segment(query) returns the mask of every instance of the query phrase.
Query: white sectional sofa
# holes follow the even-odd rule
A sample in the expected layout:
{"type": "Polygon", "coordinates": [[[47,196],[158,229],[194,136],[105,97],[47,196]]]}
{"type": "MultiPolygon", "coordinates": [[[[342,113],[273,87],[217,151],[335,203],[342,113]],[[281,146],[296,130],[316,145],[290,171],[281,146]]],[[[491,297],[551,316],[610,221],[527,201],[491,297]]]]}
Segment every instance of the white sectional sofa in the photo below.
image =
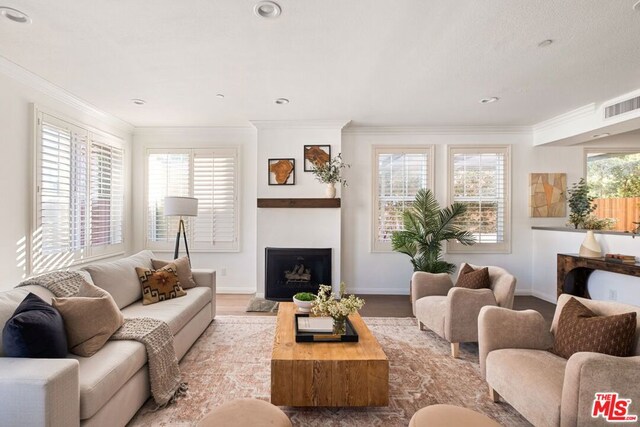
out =
{"type": "MultiPolygon", "coordinates": [[[[110,341],[92,357],[87,358],[69,354],[66,359],[32,359],[3,357],[0,339],[0,426],[46,426],[50,427],[91,426],[124,426],[150,396],[146,351],[144,345],[135,341],[110,341]]],[[[177,357],[181,359],[215,317],[215,272],[211,270],[193,270],[193,277],[198,286],[187,290],[186,296],[146,306],[142,305],[140,285],[134,267],[151,267],[152,252],[145,251],[117,261],[96,264],[84,269],[83,275],[94,284],[110,292],[125,317],[150,317],[166,321],[175,337],[174,344],[177,357]]],[[[54,294],[39,286],[26,286],[0,293],[0,330],[27,294],[32,292],[50,303],[54,294]]]]}

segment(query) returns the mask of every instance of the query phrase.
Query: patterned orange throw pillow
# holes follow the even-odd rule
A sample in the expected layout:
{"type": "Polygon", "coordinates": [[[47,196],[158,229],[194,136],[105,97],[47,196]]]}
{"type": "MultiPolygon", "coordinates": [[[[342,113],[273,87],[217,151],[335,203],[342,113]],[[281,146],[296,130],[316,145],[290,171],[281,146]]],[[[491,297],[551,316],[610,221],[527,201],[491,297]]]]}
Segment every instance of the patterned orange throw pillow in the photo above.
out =
{"type": "Polygon", "coordinates": [[[575,298],[571,298],[563,307],[559,317],[552,352],[566,359],[570,358],[572,354],[579,352],[596,352],[621,357],[631,356],[633,352],[636,327],[636,312],[605,316],[598,316],[575,298]]]}
{"type": "Polygon", "coordinates": [[[490,279],[487,267],[481,268],[475,271],[470,265],[466,264],[461,270],[456,283],[455,287],[461,287],[471,289],[477,289],[490,288],[490,279]]]}
{"type": "Polygon", "coordinates": [[[142,287],[143,305],[147,305],[187,295],[181,286],[177,276],[175,264],[171,263],[160,269],[154,270],[140,267],[136,267],[136,271],[142,287]]]}

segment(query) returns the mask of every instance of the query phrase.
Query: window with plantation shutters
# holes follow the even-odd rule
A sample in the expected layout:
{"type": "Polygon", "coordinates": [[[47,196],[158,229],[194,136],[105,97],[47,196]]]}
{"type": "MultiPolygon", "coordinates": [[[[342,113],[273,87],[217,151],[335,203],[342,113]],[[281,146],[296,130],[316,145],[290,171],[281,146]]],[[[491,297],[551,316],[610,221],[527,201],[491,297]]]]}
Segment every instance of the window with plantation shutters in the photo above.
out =
{"type": "Polygon", "coordinates": [[[462,203],[467,206],[467,212],[458,222],[466,229],[472,232],[476,240],[476,244],[472,246],[465,246],[452,242],[448,243],[448,252],[469,252],[506,253],[510,252],[510,189],[510,150],[508,146],[494,147],[449,147],[449,191],[450,201],[462,203]]]}
{"type": "Polygon", "coordinates": [[[37,273],[62,268],[87,259],[119,253],[124,250],[124,193],[123,162],[124,152],[119,142],[115,138],[106,136],[37,110],[36,137],[36,186],[34,223],[31,240],[30,272],[37,273]]]}
{"type": "Polygon", "coordinates": [[[373,210],[372,251],[391,251],[391,232],[403,229],[402,212],[413,203],[416,193],[423,188],[432,189],[433,181],[433,146],[419,147],[383,147],[375,146],[373,150],[373,181],[374,187],[373,210]]]}
{"type": "Polygon", "coordinates": [[[194,151],[193,166],[193,175],[194,179],[193,196],[198,199],[198,216],[194,218],[193,235],[193,249],[207,249],[234,250],[238,249],[237,240],[237,167],[236,150],[198,151],[194,151]]]}
{"type": "MultiPolygon", "coordinates": [[[[169,196],[189,196],[191,185],[190,165],[191,154],[187,151],[173,151],[171,152],[149,152],[147,159],[147,197],[146,230],[147,248],[152,249],[166,249],[174,242],[178,227],[178,217],[164,217],[164,197],[169,196]]],[[[191,229],[190,218],[184,218],[188,229],[191,229]]]]}
{"type": "Polygon", "coordinates": [[[198,217],[184,217],[190,251],[235,251],[239,250],[238,239],[238,159],[237,148],[227,149],[149,150],[147,158],[147,214],[146,218],[147,248],[158,250],[171,250],[175,242],[178,217],[165,217],[163,213],[163,204],[165,196],[185,196],[198,198],[198,217]]]}

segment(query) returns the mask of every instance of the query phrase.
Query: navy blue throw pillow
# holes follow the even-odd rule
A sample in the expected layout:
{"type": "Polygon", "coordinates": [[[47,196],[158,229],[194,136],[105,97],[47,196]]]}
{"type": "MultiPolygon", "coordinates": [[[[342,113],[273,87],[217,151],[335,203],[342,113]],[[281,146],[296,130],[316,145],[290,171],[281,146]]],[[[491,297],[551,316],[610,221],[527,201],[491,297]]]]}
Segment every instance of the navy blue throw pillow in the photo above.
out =
{"type": "Polygon", "coordinates": [[[59,312],[35,294],[29,293],[26,298],[22,301],[12,316],[5,325],[3,331],[3,349],[6,357],[46,358],[63,358],[67,356],[67,343],[63,320],[59,312]]]}

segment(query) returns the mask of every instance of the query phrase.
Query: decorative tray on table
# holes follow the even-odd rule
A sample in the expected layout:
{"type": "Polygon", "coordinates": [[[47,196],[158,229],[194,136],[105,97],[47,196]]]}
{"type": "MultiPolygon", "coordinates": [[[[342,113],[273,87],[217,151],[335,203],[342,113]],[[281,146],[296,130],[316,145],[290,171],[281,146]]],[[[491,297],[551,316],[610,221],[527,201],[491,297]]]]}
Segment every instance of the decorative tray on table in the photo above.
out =
{"type": "Polygon", "coordinates": [[[357,332],[348,317],[346,321],[346,334],[334,334],[333,331],[327,332],[307,332],[299,330],[299,323],[301,318],[309,318],[309,314],[305,313],[295,313],[295,334],[296,342],[358,342],[359,338],[357,332]]]}

